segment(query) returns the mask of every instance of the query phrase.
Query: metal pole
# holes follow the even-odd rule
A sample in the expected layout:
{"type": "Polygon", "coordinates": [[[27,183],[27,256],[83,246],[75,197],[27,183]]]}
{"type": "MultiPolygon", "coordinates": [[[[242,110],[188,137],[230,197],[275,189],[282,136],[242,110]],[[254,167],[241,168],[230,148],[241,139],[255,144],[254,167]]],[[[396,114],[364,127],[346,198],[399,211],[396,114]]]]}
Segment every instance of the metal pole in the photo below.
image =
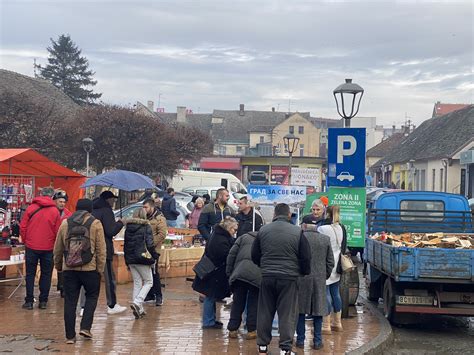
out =
{"type": "MultiPolygon", "coordinates": [[[[86,151],[86,179],[90,178],[89,177],[89,151],[86,151]]],[[[89,198],[89,188],[86,187],[86,196],[84,197],[89,198]]]]}
{"type": "Polygon", "coordinates": [[[87,150],[86,155],[86,176],[88,179],[89,175],[89,153],[87,150]]]}
{"type": "Polygon", "coordinates": [[[288,185],[291,185],[291,178],[292,174],[291,176],[292,162],[292,154],[290,151],[289,156],[289,168],[288,181],[288,185]]]}
{"type": "Polygon", "coordinates": [[[350,120],[352,119],[348,118],[345,118],[345,128],[349,128],[351,127],[350,120]]]}

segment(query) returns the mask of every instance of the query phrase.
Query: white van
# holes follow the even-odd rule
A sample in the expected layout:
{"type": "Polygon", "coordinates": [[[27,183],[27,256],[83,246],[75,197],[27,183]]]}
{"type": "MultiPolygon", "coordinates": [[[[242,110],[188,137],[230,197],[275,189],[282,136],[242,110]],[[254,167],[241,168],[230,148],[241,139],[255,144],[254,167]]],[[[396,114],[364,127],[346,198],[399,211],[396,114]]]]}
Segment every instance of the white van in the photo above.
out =
{"type": "Polygon", "coordinates": [[[205,186],[226,186],[230,193],[242,193],[246,194],[247,190],[240,180],[232,174],[216,172],[197,171],[187,170],[178,170],[172,179],[170,185],[172,187],[177,191],[181,191],[186,188],[190,187],[205,186]]]}

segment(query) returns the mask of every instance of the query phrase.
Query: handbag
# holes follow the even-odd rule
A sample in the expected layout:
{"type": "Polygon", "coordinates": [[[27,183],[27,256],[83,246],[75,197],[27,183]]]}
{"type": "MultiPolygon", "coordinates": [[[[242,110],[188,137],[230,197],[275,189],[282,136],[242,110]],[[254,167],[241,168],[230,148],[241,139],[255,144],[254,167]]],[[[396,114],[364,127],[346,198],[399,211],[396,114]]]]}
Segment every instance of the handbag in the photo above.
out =
{"type": "Polygon", "coordinates": [[[144,235],[143,244],[143,248],[144,246],[143,252],[140,253],[141,264],[150,265],[151,265],[155,263],[155,260],[151,254],[148,250],[146,243],[146,235],[144,235]]]}
{"type": "Polygon", "coordinates": [[[216,267],[210,258],[205,254],[203,254],[203,255],[198,263],[193,267],[193,271],[195,272],[196,276],[203,280],[207,277],[214,271],[217,269],[216,267]]]}
{"type": "MultiPolygon", "coordinates": [[[[342,271],[343,272],[349,271],[355,268],[355,266],[351,258],[343,253],[344,251],[341,250],[340,259],[342,271]]],[[[335,228],[333,224],[331,224],[332,229],[333,228],[335,234],[337,245],[338,243],[339,248],[341,248],[341,244],[338,242],[337,233],[335,228]]]]}

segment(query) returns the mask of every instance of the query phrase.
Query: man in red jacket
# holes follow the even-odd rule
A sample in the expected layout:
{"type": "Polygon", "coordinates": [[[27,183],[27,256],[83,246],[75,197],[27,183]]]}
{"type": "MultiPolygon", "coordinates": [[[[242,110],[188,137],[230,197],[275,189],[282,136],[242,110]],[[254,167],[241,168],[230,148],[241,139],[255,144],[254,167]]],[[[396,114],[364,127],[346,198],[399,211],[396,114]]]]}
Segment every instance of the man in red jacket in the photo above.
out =
{"type": "Polygon", "coordinates": [[[25,302],[22,308],[32,310],[34,299],[34,284],[38,262],[40,263],[41,272],[40,276],[39,285],[40,292],[39,299],[39,309],[46,309],[50,289],[53,266],[53,251],[57,233],[61,222],[60,214],[55,202],[51,198],[54,193],[54,189],[47,187],[42,189],[41,196],[34,198],[32,203],[26,210],[22,218],[20,226],[20,234],[26,250],[25,254],[26,272],[26,293],[25,302]]]}

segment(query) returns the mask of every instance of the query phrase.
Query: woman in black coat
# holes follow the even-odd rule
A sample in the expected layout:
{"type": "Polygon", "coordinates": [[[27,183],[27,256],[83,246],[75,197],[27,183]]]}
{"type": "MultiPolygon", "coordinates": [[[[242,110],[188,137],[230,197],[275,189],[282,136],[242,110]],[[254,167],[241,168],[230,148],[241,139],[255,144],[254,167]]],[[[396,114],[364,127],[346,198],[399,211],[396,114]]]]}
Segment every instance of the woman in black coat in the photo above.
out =
{"type": "Polygon", "coordinates": [[[234,243],[234,236],[238,227],[238,223],[233,217],[227,216],[224,220],[214,227],[214,231],[209,241],[206,246],[205,254],[213,263],[216,269],[208,275],[204,280],[196,276],[193,283],[193,289],[198,292],[206,296],[203,303],[203,308],[202,327],[205,329],[213,328],[217,329],[222,328],[222,323],[216,320],[216,300],[230,296],[229,280],[226,274],[226,263],[227,257],[231,248],[234,243]]]}
{"type": "Polygon", "coordinates": [[[143,303],[146,296],[153,285],[153,281],[151,265],[153,265],[159,257],[155,249],[152,231],[150,224],[146,217],[146,213],[143,208],[139,208],[135,212],[132,219],[127,221],[124,240],[124,251],[125,261],[131,272],[134,284],[133,291],[133,300],[131,306],[132,311],[136,319],[141,318],[145,313],[143,303]]]}

